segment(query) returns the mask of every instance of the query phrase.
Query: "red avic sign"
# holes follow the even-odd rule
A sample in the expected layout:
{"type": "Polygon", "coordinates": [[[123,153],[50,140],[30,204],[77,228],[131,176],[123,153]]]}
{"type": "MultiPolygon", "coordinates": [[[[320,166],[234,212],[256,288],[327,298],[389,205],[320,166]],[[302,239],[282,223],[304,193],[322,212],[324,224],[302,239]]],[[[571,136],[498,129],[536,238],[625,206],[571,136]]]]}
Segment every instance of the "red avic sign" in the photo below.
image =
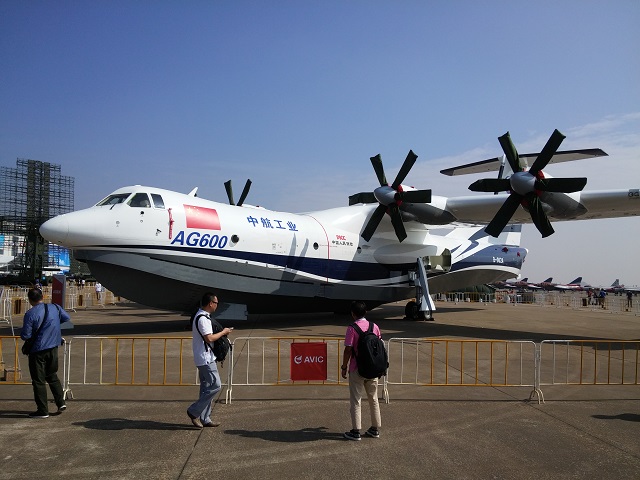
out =
{"type": "Polygon", "coordinates": [[[313,343],[291,343],[291,358],[290,362],[291,376],[291,381],[327,380],[327,344],[322,342],[317,342],[313,343]]]}

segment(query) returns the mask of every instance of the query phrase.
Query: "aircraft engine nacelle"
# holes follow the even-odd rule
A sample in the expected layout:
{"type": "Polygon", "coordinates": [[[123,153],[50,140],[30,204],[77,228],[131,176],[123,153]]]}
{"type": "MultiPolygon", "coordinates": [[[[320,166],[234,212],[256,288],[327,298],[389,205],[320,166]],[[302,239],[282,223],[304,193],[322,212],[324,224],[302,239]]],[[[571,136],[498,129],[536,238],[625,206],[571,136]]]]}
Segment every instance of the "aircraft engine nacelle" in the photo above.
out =
{"type": "Polygon", "coordinates": [[[587,213],[587,209],[578,201],[578,194],[569,194],[549,192],[543,192],[540,197],[543,204],[543,207],[548,216],[558,219],[566,219],[577,218],[587,213]]]}
{"type": "Polygon", "coordinates": [[[446,198],[433,196],[431,203],[402,203],[401,210],[403,220],[408,221],[413,220],[428,225],[446,225],[457,220],[453,214],[446,210],[446,198]]]}

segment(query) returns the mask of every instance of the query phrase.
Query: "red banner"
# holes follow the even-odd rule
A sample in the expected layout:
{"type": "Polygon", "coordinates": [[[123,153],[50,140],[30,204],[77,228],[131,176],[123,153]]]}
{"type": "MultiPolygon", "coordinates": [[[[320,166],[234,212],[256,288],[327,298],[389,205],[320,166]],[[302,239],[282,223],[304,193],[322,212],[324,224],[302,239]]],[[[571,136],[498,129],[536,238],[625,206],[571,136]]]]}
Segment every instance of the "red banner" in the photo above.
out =
{"type": "Polygon", "coordinates": [[[218,215],[215,209],[193,206],[184,204],[186,219],[186,228],[199,229],[219,230],[221,229],[218,215]]]}
{"type": "Polygon", "coordinates": [[[65,275],[52,275],[52,302],[64,308],[65,308],[66,279],[65,275]]]}
{"type": "Polygon", "coordinates": [[[327,380],[327,344],[322,342],[314,343],[291,343],[291,357],[290,361],[291,377],[291,381],[327,380]]]}

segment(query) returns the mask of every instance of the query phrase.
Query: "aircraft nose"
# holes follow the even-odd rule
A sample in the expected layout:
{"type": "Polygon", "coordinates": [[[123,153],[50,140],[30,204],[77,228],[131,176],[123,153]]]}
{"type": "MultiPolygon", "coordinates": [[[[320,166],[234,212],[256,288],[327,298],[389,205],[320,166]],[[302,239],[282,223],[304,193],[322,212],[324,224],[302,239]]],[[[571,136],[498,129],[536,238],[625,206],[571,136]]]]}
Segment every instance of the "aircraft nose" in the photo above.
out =
{"type": "Polygon", "coordinates": [[[67,218],[63,215],[51,219],[42,224],[39,230],[43,238],[53,243],[63,245],[67,241],[69,233],[69,226],[67,218]]]}

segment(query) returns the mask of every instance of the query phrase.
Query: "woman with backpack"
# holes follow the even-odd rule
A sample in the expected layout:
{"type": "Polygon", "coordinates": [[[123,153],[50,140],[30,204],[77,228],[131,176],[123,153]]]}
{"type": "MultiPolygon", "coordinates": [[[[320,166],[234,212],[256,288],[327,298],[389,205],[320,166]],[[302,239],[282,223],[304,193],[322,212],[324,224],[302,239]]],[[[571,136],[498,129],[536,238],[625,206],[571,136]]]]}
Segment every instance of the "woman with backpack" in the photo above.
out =
{"type": "Polygon", "coordinates": [[[379,438],[379,429],[381,425],[381,418],[377,394],[378,378],[385,374],[388,364],[388,360],[378,325],[365,319],[366,305],[361,301],[353,301],[351,307],[351,315],[354,321],[347,329],[345,337],[345,345],[341,370],[342,377],[346,379],[349,373],[350,409],[352,424],[352,429],[344,434],[345,439],[360,441],[361,437],[360,433],[361,425],[361,400],[366,395],[369,403],[371,419],[371,426],[364,434],[373,438],[379,438]]]}

